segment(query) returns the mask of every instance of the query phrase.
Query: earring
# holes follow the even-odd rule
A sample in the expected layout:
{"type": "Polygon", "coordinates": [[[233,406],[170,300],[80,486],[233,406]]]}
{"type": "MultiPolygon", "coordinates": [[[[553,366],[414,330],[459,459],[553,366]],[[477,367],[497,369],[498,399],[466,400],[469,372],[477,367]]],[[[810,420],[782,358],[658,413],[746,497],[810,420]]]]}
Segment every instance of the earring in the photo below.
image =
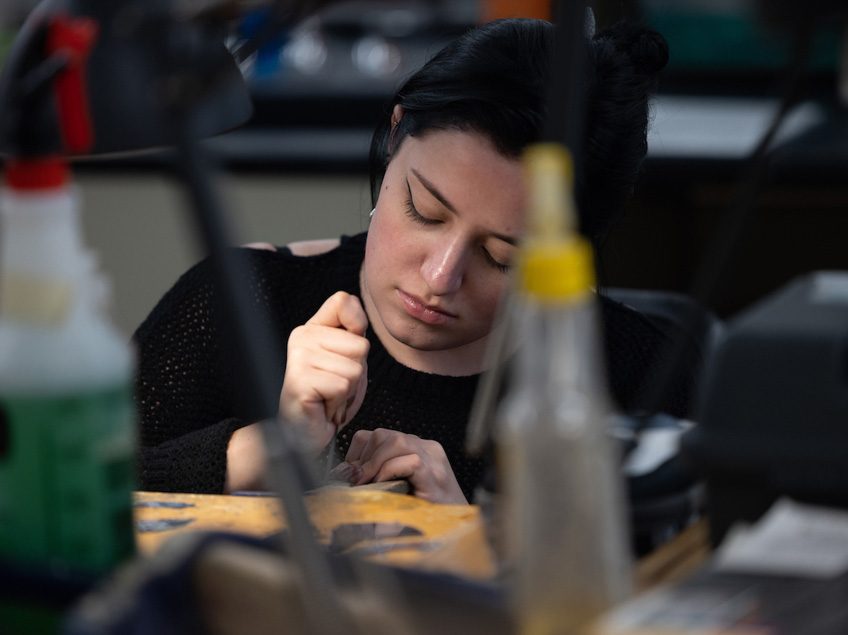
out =
{"type": "Polygon", "coordinates": [[[373,208],[369,214],[369,218],[371,218],[373,217],[376,210],[376,208],[373,208]]]}

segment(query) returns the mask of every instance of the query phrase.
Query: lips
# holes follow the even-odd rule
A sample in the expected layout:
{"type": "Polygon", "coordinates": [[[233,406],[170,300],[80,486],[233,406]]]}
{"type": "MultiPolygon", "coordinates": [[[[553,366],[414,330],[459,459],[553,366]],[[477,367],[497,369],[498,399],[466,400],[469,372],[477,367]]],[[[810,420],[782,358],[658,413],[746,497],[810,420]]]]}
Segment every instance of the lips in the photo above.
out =
{"type": "Polygon", "coordinates": [[[458,318],[458,316],[444,309],[427,304],[417,297],[398,289],[397,292],[405,311],[412,317],[426,324],[433,325],[442,325],[458,318]]]}

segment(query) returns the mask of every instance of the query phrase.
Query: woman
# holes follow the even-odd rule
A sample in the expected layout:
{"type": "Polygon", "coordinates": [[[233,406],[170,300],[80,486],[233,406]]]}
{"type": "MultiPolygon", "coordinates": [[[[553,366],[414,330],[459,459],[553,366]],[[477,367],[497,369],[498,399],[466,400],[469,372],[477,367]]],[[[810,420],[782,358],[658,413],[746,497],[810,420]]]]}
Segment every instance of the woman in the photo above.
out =
{"type": "MultiPolygon", "coordinates": [[[[418,496],[438,502],[465,503],[482,476],[483,462],[463,454],[465,428],[497,302],[506,289],[509,267],[524,229],[522,169],[518,157],[525,146],[538,139],[545,114],[543,105],[553,27],[538,20],[505,20],[474,29],[440,52],[400,88],[372,141],[372,190],[375,206],[367,235],[248,252],[257,304],[267,311],[287,354],[281,362],[280,408],[285,420],[304,429],[317,453],[337,437],[338,453],[354,466],[353,482],[407,478],[418,496]]],[[[213,492],[262,487],[264,470],[260,428],[235,407],[231,344],[217,335],[210,268],[202,262],[183,276],[135,333],[141,361],[137,395],[141,419],[141,486],[148,489],[213,492]]],[[[596,241],[602,237],[630,194],[645,150],[649,95],[667,58],[666,44],[655,32],[620,25],[591,37],[584,172],[579,201],[584,229],[596,241]]],[[[641,379],[665,340],[663,334],[635,312],[605,299],[602,303],[612,393],[624,408],[633,403],[641,379]]],[[[686,409],[686,395],[679,391],[665,409],[678,414],[686,409]]]]}

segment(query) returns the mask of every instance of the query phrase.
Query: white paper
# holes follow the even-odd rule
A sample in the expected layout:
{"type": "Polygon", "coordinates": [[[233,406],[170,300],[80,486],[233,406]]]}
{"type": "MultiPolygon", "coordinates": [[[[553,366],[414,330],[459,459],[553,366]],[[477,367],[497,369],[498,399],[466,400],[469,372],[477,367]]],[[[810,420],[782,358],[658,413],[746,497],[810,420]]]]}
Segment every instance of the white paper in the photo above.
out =
{"type": "Polygon", "coordinates": [[[647,428],[640,433],[637,446],[633,449],[623,466],[625,474],[630,477],[642,476],[655,470],[678,454],[680,438],[684,432],[691,428],[694,424],[685,420],[678,420],[676,427],[647,428]]]}
{"type": "Polygon", "coordinates": [[[734,527],[719,549],[714,562],[715,567],[719,570],[819,578],[834,577],[848,570],[848,512],[844,511],[801,504],[785,499],[780,499],[757,524],[751,527],[734,527]]]}

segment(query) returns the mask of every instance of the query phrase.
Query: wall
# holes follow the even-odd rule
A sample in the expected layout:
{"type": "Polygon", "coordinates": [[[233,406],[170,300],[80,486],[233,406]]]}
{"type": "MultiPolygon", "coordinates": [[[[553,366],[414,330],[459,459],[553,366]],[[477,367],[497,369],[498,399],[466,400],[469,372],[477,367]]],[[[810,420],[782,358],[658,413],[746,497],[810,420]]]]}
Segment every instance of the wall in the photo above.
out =
{"type": "MultiPolygon", "coordinates": [[[[129,336],[181,273],[202,256],[194,236],[190,211],[176,182],[163,175],[152,172],[123,174],[111,172],[82,171],[76,176],[83,198],[83,219],[86,242],[99,256],[101,268],[111,280],[113,288],[113,315],[118,326],[129,336]]],[[[229,209],[228,216],[237,229],[237,243],[261,240],[279,244],[301,239],[334,237],[344,233],[357,233],[365,228],[371,207],[366,176],[312,176],[306,177],[225,175],[219,181],[220,195],[229,209]]]]}

